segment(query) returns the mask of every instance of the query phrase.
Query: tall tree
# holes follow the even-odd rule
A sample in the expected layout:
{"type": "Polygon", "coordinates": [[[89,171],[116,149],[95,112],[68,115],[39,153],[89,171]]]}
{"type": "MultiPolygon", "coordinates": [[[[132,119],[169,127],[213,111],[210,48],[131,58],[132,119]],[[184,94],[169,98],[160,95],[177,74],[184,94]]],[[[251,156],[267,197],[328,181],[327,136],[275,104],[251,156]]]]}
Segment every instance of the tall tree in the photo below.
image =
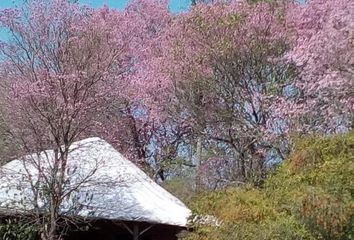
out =
{"type": "MultiPolygon", "coordinates": [[[[154,60],[153,56],[161,51],[161,37],[169,25],[173,17],[168,8],[168,1],[162,0],[135,0],[130,3],[124,11],[126,20],[129,24],[129,34],[130,38],[129,47],[130,69],[129,73],[126,78],[129,83],[130,88],[126,91],[123,103],[118,101],[119,106],[114,106],[110,114],[101,119],[106,131],[102,134],[107,138],[113,137],[112,141],[118,148],[132,159],[153,176],[162,176],[162,172],[167,172],[167,165],[165,160],[172,159],[173,151],[167,151],[168,146],[177,142],[178,136],[185,132],[182,128],[174,129],[177,134],[172,134],[170,124],[167,120],[167,114],[164,114],[164,110],[167,103],[165,100],[169,82],[165,81],[160,78],[155,78],[152,72],[151,64],[154,60]],[[110,134],[115,130],[115,134],[110,134]]],[[[110,25],[119,27],[113,17],[110,25]]]]}
{"type": "Polygon", "coordinates": [[[267,167],[267,160],[271,159],[273,155],[282,158],[284,146],[273,140],[268,136],[277,131],[281,131],[280,127],[275,130],[269,130],[268,125],[272,113],[270,108],[275,97],[282,94],[282,89],[292,79],[294,72],[291,64],[283,62],[281,58],[288,48],[288,43],[284,19],[284,5],[278,5],[267,3],[249,4],[244,2],[196,6],[188,13],[176,19],[166,37],[165,46],[166,51],[159,57],[160,63],[156,65],[157,71],[164,74],[174,87],[171,90],[173,96],[170,109],[173,117],[189,123],[193,127],[194,135],[202,138],[204,147],[210,150],[210,154],[216,156],[225,155],[234,161],[233,168],[231,179],[244,181],[253,179],[257,182],[264,178],[267,167]]]}
{"type": "Polygon", "coordinates": [[[6,9],[0,12],[0,20],[3,27],[7,28],[11,36],[11,41],[1,42],[1,52],[3,60],[1,64],[2,90],[5,94],[3,105],[4,115],[10,131],[23,155],[39,152],[48,149],[54,149],[54,159],[49,171],[46,175],[47,185],[46,191],[49,201],[44,217],[37,214],[37,220],[41,227],[42,238],[48,240],[54,240],[59,238],[58,225],[63,197],[66,193],[64,188],[68,172],[68,156],[72,143],[85,136],[98,126],[96,119],[101,113],[106,112],[113,102],[119,101],[128,84],[124,79],[125,75],[129,69],[129,60],[127,56],[129,37],[123,15],[115,14],[114,19],[121,24],[112,29],[106,20],[110,15],[105,9],[95,12],[91,9],[63,0],[48,1],[40,0],[33,0],[20,9],[6,9]]]}
{"type": "Polygon", "coordinates": [[[296,64],[300,70],[301,74],[295,83],[288,98],[280,100],[278,105],[275,105],[281,118],[291,119],[289,128],[304,134],[311,132],[333,133],[347,131],[353,128],[354,114],[354,96],[353,92],[354,72],[354,49],[353,45],[354,27],[354,5],[353,1],[347,0],[333,1],[327,0],[312,0],[305,4],[300,4],[290,9],[287,18],[289,29],[295,33],[295,42],[294,47],[288,54],[288,59],[296,64]]]}

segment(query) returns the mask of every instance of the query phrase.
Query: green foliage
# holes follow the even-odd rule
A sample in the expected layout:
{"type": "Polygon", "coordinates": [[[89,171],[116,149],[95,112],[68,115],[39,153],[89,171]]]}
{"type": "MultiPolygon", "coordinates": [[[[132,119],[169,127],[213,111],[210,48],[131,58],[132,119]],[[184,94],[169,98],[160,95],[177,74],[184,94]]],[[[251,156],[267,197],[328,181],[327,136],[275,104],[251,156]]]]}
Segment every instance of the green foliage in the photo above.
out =
{"type": "Polygon", "coordinates": [[[303,222],[314,231],[325,239],[350,239],[351,233],[346,231],[353,223],[352,221],[354,209],[354,203],[353,199],[354,193],[354,132],[349,134],[337,136],[332,138],[315,136],[297,141],[296,148],[290,159],[281,166],[277,172],[267,181],[266,188],[267,195],[273,198],[278,207],[291,213],[303,222]]]}
{"type": "Polygon", "coordinates": [[[7,125],[4,121],[1,114],[1,108],[0,110],[0,166],[4,164],[14,157],[18,151],[17,147],[10,134],[9,133],[7,125]]]}
{"type": "Polygon", "coordinates": [[[6,129],[5,125],[2,120],[0,114],[0,165],[5,162],[5,158],[7,154],[8,144],[6,133],[6,129]]]}
{"type": "Polygon", "coordinates": [[[186,177],[180,178],[176,177],[172,179],[164,182],[163,185],[164,188],[180,199],[185,203],[187,204],[191,202],[195,194],[194,179],[191,177],[186,177]]]}
{"type": "Polygon", "coordinates": [[[260,190],[244,187],[246,188],[230,189],[220,192],[208,193],[198,198],[193,207],[197,213],[202,214],[208,213],[216,217],[222,221],[221,226],[217,227],[197,225],[196,231],[188,237],[190,240],[233,239],[283,239],[315,239],[304,225],[300,223],[293,217],[277,210],[270,199],[260,190]]]}
{"type": "Polygon", "coordinates": [[[333,137],[321,137],[315,136],[297,141],[296,147],[293,153],[266,182],[263,189],[255,189],[249,186],[229,189],[222,191],[205,193],[197,197],[191,206],[197,214],[211,214],[223,222],[219,227],[200,225],[196,224],[194,233],[189,236],[189,240],[234,239],[305,239],[347,240],[353,239],[354,187],[354,132],[333,137]]]}
{"type": "Polygon", "coordinates": [[[25,221],[20,220],[16,220],[12,219],[14,220],[6,220],[5,223],[0,224],[0,239],[3,240],[25,240],[23,239],[30,240],[35,240],[39,239],[38,233],[35,227],[36,226],[25,221]]]}

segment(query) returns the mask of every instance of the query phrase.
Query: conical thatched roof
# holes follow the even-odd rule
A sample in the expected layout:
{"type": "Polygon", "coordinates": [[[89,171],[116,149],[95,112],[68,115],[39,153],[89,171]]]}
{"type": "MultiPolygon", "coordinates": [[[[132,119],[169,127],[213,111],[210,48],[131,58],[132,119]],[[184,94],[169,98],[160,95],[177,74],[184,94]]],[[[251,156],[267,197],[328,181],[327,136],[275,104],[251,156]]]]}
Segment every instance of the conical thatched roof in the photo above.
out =
{"type": "MultiPolygon", "coordinates": [[[[65,190],[67,194],[61,208],[62,214],[87,218],[97,218],[128,221],[137,221],[186,227],[190,211],[183,203],[149,178],[146,174],[131,162],[125,158],[109,144],[100,138],[89,138],[73,144],[68,159],[67,180],[65,190]]],[[[14,160],[3,166],[0,173],[0,207],[5,213],[29,211],[34,209],[33,199],[34,193],[31,187],[40,181],[36,188],[46,187],[44,176],[49,174],[53,161],[54,152],[49,150],[38,154],[27,156],[19,160],[14,160]]],[[[41,196],[36,202],[44,212],[48,205],[45,197],[41,196]]]]}

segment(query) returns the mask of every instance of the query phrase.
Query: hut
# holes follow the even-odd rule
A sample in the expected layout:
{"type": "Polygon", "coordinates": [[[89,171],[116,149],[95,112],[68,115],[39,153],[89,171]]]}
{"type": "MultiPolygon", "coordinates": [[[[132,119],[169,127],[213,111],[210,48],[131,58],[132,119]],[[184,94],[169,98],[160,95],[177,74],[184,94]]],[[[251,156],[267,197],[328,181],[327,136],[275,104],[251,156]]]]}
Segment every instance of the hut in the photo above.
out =
{"type": "MultiPolygon", "coordinates": [[[[76,225],[87,226],[85,231],[73,228],[65,236],[66,240],[96,239],[103,240],[176,240],[176,234],[185,229],[191,212],[183,203],[152,180],[141,170],[101,138],[90,138],[74,143],[71,148],[68,157],[67,175],[65,185],[66,196],[61,205],[60,214],[70,219],[80,219],[76,225]]],[[[51,173],[55,151],[49,150],[40,153],[31,155],[12,161],[1,167],[0,174],[0,209],[3,216],[10,216],[15,213],[26,214],[36,209],[45,211],[49,204],[44,195],[36,198],[32,186],[40,187],[43,183],[43,176],[51,173]]]]}

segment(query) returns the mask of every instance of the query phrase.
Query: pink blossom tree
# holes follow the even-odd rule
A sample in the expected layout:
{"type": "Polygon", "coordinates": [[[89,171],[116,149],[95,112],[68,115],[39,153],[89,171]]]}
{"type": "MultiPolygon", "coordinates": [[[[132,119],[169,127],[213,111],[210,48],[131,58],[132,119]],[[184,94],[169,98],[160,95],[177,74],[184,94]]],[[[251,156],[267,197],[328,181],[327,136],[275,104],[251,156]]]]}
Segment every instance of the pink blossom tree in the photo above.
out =
{"type": "MultiPolygon", "coordinates": [[[[148,150],[148,145],[150,145],[153,138],[162,138],[157,136],[165,133],[162,124],[167,117],[163,114],[163,103],[165,88],[160,87],[164,84],[160,79],[151,78],[150,57],[154,52],[159,51],[160,37],[173,16],[168,9],[168,1],[142,0],[137,0],[131,2],[125,10],[113,10],[106,7],[97,10],[87,9],[92,16],[92,20],[86,22],[81,29],[90,28],[99,29],[108,38],[109,44],[100,46],[119,50],[119,66],[114,62],[110,71],[106,73],[107,86],[102,87],[105,98],[104,109],[99,114],[92,114],[91,128],[82,125],[84,130],[81,136],[94,135],[103,137],[125,154],[144,167],[149,168],[148,159],[153,155],[148,150]]],[[[72,32],[80,31],[82,25],[73,23],[72,32]]],[[[83,39],[90,36],[82,36],[83,39]]],[[[57,39],[58,43],[63,40],[57,39]]]]}
{"type": "MultiPolygon", "coordinates": [[[[130,37],[129,48],[130,69],[126,79],[129,83],[129,88],[125,93],[124,101],[118,102],[119,106],[115,106],[111,112],[103,118],[101,123],[105,131],[103,135],[106,139],[111,137],[111,142],[115,144],[117,148],[127,155],[153,176],[156,177],[168,168],[168,162],[172,160],[176,153],[171,146],[176,145],[180,142],[181,135],[184,135],[188,131],[182,126],[177,126],[172,124],[165,111],[169,94],[170,82],[166,81],[156,72],[154,72],[153,66],[156,61],[155,56],[160,54],[162,50],[162,37],[165,31],[173,19],[173,15],[168,11],[168,1],[162,0],[136,0],[131,2],[123,12],[110,10],[114,14],[124,14],[125,19],[129,24],[129,35],[130,37]]],[[[118,22],[112,19],[112,27],[118,22]]]]}
{"type": "Polygon", "coordinates": [[[285,100],[280,100],[280,105],[275,105],[279,111],[279,115],[283,118],[292,119],[290,129],[304,133],[314,132],[331,133],[346,131],[353,128],[354,99],[353,94],[354,73],[353,69],[354,63],[354,5],[353,1],[347,0],[334,1],[326,0],[312,0],[305,4],[299,4],[295,7],[290,9],[287,18],[289,29],[295,33],[295,45],[287,55],[288,59],[296,64],[300,70],[300,75],[294,85],[294,90],[289,98],[285,100]]]}
{"type": "Polygon", "coordinates": [[[50,194],[53,199],[50,215],[45,220],[44,225],[50,223],[49,227],[43,227],[44,238],[55,239],[57,236],[60,200],[62,185],[67,166],[67,157],[71,143],[87,136],[101,136],[143,167],[149,165],[148,161],[155,160],[152,174],[156,176],[162,173],[161,154],[165,151],[169,159],[176,155],[175,151],[165,150],[169,144],[178,144],[179,136],[185,132],[174,127],[173,134],[165,124],[166,118],[163,112],[167,87],[163,81],[151,77],[150,57],[160,50],[160,36],[173,17],[168,10],[167,1],[141,0],[134,1],[123,11],[106,8],[95,10],[64,0],[45,1],[41,0],[30,1],[23,9],[7,9],[1,12],[0,19],[2,26],[9,30],[13,41],[3,41],[1,51],[3,58],[1,72],[3,79],[2,89],[4,93],[4,116],[14,140],[20,147],[20,154],[34,153],[47,149],[54,149],[57,154],[52,176],[60,176],[59,178],[53,177],[54,184],[50,194]]]}
{"type": "Polygon", "coordinates": [[[272,152],[282,153],[281,147],[270,140],[266,134],[267,130],[267,122],[271,114],[270,108],[277,95],[282,94],[282,89],[292,77],[293,71],[292,65],[283,62],[281,58],[288,48],[288,44],[284,18],[284,10],[287,5],[267,3],[250,4],[236,1],[231,3],[217,3],[209,5],[197,5],[189,12],[178,16],[174,21],[163,42],[165,50],[160,53],[153,62],[160,77],[171,86],[169,90],[172,96],[169,110],[173,117],[192,126],[195,141],[202,140],[203,149],[219,148],[216,154],[224,151],[236,161],[235,168],[240,181],[253,180],[260,181],[266,172],[266,156],[272,152]]]}
{"type": "MultiPolygon", "coordinates": [[[[105,9],[97,11],[63,0],[46,1],[42,0],[36,0],[30,2],[20,9],[6,9],[0,12],[0,24],[10,32],[11,41],[1,42],[1,50],[2,58],[1,69],[3,101],[2,106],[7,125],[14,141],[20,148],[23,155],[39,152],[48,149],[53,149],[55,156],[54,162],[49,173],[45,174],[47,186],[47,196],[49,204],[47,211],[38,213],[36,220],[39,225],[42,238],[49,240],[59,239],[61,234],[59,230],[60,210],[63,198],[68,193],[64,191],[68,170],[68,156],[72,143],[95,131],[99,123],[99,115],[109,111],[113,104],[124,99],[129,85],[126,79],[130,68],[129,49],[128,45],[130,38],[126,19],[123,13],[111,15],[105,9]],[[119,25],[110,26],[115,20],[119,25]]],[[[38,193],[38,189],[32,188],[38,193]]]]}

